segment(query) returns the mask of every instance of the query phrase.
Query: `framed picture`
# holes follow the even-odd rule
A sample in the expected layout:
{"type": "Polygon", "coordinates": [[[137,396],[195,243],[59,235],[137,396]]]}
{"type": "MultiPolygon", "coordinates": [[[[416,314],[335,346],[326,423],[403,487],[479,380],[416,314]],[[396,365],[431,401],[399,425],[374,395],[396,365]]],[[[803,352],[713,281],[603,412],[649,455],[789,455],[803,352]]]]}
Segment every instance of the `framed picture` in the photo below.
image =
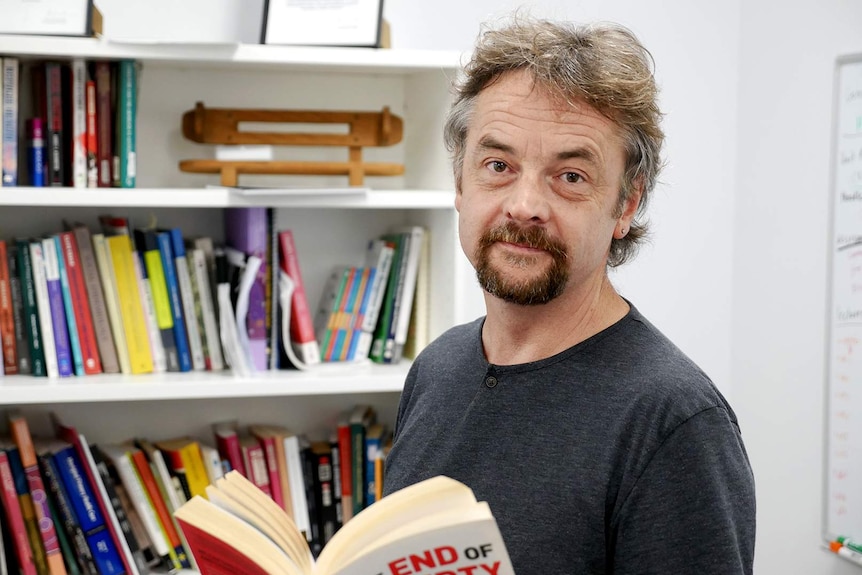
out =
{"type": "Polygon", "coordinates": [[[91,0],[0,0],[0,14],[8,17],[0,17],[0,34],[54,35],[65,36],[90,36],[92,29],[93,6],[91,0]]]}
{"type": "Polygon", "coordinates": [[[382,0],[265,0],[261,44],[320,46],[380,47],[381,38],[382,0]]]}

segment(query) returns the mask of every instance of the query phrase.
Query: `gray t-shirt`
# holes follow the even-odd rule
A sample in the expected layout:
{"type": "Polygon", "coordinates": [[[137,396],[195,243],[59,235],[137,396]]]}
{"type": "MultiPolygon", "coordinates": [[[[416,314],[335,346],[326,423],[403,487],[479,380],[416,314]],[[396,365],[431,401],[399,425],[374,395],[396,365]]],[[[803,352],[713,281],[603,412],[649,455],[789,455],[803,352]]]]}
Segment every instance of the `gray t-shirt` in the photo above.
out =
{"type": "Polygon", "coordinates": [[[386,494],[440,473],[470,485],[480,501],[487,501],[496,517],[517,575],[610,574],[714,575],[752,573],[755,534],[755,498],[753,477],[733,410],[705,374],[633,308],[615,325],[552,357],[527,364],[500,366],[487,363],[481,343],[482,319],[449,330],[421,353],[411,368],[400,403],[393,447],[386,461],[384,486],[386,494]]]}

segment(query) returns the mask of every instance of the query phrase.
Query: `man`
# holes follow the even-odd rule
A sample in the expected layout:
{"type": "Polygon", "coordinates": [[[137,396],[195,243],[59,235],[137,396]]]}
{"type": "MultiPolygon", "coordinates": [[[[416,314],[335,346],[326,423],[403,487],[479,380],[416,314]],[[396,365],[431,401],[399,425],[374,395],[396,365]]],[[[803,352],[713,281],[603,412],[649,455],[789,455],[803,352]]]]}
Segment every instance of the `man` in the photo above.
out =
{"type": "Polygon", "coordinates": [[[453,155],[461,243],[485,292],[487,316],[447,332],[415,359],[401,401],[384,483],[387,493],[440,473],[465,482],[492,507],[517,574],[751,574],[754,548],[755,504],[753,478],[734,412],[706,375],[613,289],[606,270],[629,259],[646,229],[638,220],[657,179],[663,136],[650,55],[629,30],[609,25],[580,27],[521,19],[504,28],[485,31],[466,70],[446,125],[446,142],[453,155]]]}

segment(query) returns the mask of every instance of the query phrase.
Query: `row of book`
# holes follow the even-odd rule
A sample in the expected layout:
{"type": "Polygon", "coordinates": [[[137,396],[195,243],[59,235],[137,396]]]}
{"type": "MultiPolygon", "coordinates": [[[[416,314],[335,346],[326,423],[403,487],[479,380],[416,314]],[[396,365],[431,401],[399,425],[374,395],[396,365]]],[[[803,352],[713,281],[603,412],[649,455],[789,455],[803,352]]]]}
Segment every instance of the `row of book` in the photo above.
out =
{"type": "Polygon", "coordinates": [[[274,230],[272,209],[252,207],[224,209],[225,243],[217,246],[210,237],[185,237],[180,228],[134,228],[128,218],[106,215],[99,218],[100,229],[94,233],[86,224],[69,224],[64,231],[44,237],[0,240],[0,345],[3,357],[1,373],[59,377],[113,373],[134,374],[232,369],[241,375],[273,369],[305,368],[321,362],[370,360],[394,364],[402,358],[410,334],[419,346],[428,328],[416,319],[417,302],[427,297],[417,286],[427,284],[427,235],[421,226],[410,226],[369,241],[362,265],[338,265],[327,281],[314,314],[308,304],[292,230],[274,230]]]}
{"type": "Polygon", "coordinates": [[[139,64],[134,60],[106,61],[89,61],[76,57],[67,62],[51,61],[22,63],[14,57],[0,57],[0,119],[0,163],[2,174],[0,186],[130,187],[136,187],[136,128],[139,64]]]}
{"type": "Polygon", "coordinates": [[[328,441],[312,441],[280,425],[248,425],[242,429],[234,422],[213,423],[213,441],[202,441],[186,436],[154,441],[142,437],[116,443],[89,443],[81,433],[52,416],[53,436],[43,436],[32,432],[30,422],[18,411],[8,412],[10,436],[0,438],[0,567],[24,575],[133,575],[198,567],[173,513],[196,494],[205,497],[229,470],[237,470],[281,507],[305,536],[314,557],[347,521],[382,497],[382,466],[390,441],[386,427],[378,423],[373,408],[361,404],[345,414],[328,441]]]}

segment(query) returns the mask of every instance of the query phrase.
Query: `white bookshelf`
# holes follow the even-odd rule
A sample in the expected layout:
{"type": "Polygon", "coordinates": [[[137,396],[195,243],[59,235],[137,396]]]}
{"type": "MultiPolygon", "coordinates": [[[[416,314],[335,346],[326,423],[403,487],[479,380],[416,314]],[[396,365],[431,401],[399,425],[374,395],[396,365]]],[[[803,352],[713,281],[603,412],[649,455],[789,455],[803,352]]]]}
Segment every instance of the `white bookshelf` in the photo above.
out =
{"type": "MultiPolygon", "coordinates": [[[[453,325],[478,315],[476,293],[455,286],[471,285],[472,272],[460,251],[449,161],[442,144],[442,123],[449,103],[451,79],[457,74],[462,54],[451,52],[217,44],[126,43],[100,39],[0,35],[0,56],[14,56],[23,61],[84,59],[135,59],[142,63],[138,100],[137,189],[0,188],[0,238],[40,236],[62,230],[62,221],[83,221],[95,230],[98,215],[109,213],[129,217],[133,226],[181,227],[186,236],[209,235],[218,243],[223,239],[221,212],[227,206],[273,206],[276,229],[293,229],[310,303],[314,309],[331,266],[360,261],[366,241],[397,225],[414,224],[426,225],[431,237],[430,336],[435,337],[453,325]],[[179,160],[213,157],[212,148],[183,139],[180,118],[199,101],[210,107],[239,107],[280,109],[379,110],[386,106],[404,119],[405,139],[394,147],[365,149],[366,160],[404,163],[404,176],[366,178],[367,193],[356,195],[324,193],[347,186],[346,177],[240,176],[240,185],[287,189],[286,193],[240,194],[218,187],[218,176],[183,173],[178,167],[179,160]],[[323,188],[323,193],[295,195],[293,188],[323,188]]],[[[56,412],[94,441],[119,441],[136,435],[159,439],[183,433],[211,442],[209,423],[230,418],[247,423],[281,423],[317,438],[324,438],[337,416],[357,403],[372,403],[384,422],[393,423],[399,395],[409,364],[393,366],[355,365],[304,372],[289,371],[265,372],[243,379],[228,373],[195,373],[130,376],[103,375],[55,380],[25,376],[0,377],[0,407],[16,407],[33,416],[36,428],[49,412],[56,412]]],[[[277,149],[290,159],[343,160],[347,150],[277,149]]],[[[29,112],[24,91],[21,109],[22,120],[29,112]]]]}

